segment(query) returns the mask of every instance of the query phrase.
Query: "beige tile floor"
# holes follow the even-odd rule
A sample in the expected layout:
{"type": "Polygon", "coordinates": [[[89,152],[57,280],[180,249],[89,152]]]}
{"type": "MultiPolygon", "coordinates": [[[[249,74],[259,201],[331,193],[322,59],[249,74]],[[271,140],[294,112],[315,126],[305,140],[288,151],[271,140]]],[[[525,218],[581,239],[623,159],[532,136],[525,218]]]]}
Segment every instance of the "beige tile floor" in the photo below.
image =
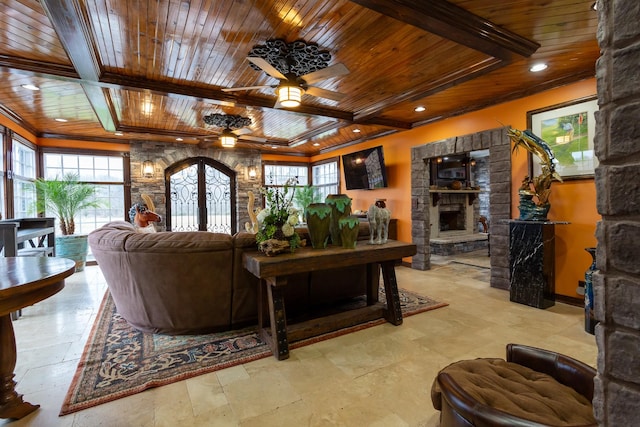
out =
{"type": "Polygon", "coordinates": [[[597,354],[594,337],[583,331],[583,312],[580,308],[562,304],[543,310],[509,302],[507,291],[490,288],[488,283],[489,269],[468,264],[487,265],[486,252],[457,262],[447,257],[434,257],[431,271],[418,271],[403,267],[396,268],[399,286],[450,303],[448,307],[405,318],[404,324],[398,327],[386,324],[294,350],[287,361],[277,361],[271,357],[155,389],[59,418],[59,411],[106,288],[99,267],[89,267],[68,279],[65,289],[53,297],[25,310],[22,318],[14,323],[18,350],[16,373],[17,389],[29,402],[41,404],[40,409],[21,420],[3,423],[13,426],[304,426],[438,426],[438,415],[430,401],[431,384],[438,370],[455,360],[479,357],[504,357],[505,345],[512,341],[563,352],[595,367],[597,354]]]}

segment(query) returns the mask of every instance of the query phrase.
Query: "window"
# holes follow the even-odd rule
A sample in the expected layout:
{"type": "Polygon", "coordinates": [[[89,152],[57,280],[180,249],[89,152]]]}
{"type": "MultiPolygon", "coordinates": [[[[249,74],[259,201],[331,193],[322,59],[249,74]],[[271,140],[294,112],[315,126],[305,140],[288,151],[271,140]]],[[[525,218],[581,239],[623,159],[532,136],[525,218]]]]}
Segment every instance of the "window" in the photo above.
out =
{"type": "MultiPolygon", "coordinates": [[[[310,169],[307,164],[264,164],[264,188],[282,188],[289,178],[293,178],[297,179],[297,186],[303,186],[312,185],[318,189],[319,197],[320,200],[324,200],[328,194],[339,194],[339,158],[337,157],[312,164],[310,169]],[[311,170],[311,180],[309,176],[309,170],[311,170]]],[[[297,209],[302,209],[298,205],[297,209]]]]}
{"type": "Polygon", "coordinates": [[[325,200],[326,196],[330,194],[339,194],[339,171],[338,158],[334,158],[326,161],[320,162],[312,165],[312,185],[318,188],[322,200],[325,200]]]}
{"type": "Polygon", "coordinates": [[[32,217],[36,215],[36,196],[35,187],[36,171],[35,162],[36,158],[35,154],[35,150],[29,147],[18,140],[14,138],[13,143],[13,182],[14,196],[13,200],[14,206],[13,218],[21,218],[32,217]]]}
{"type": "Polygon", "coordinates": [[[102,203],[99,208],[84,209],[76,219],[76,234],[86,234],[113,220],[122,220],[124,210],[124,158],[119,155],[94,155],[58,153],[44,153],[43,157],[44,165],[44,179],[53,179],[72,173],[78,175],[80,181],[94,183],[96,190],[96,198],[102,203]]]}
{"type": "MultiPolygon", "coordinates": [[[[280,192],[289,179],[294,179],[297,186],[305,186],[309,185],[309,178],[308,174],[309,170],[307,164],[265,164],[263,178],[264,176],[264,188],[274,188],[279,192],[280,192]]],[[[288,195],[292,195],[290,191],[288,195]]]]}

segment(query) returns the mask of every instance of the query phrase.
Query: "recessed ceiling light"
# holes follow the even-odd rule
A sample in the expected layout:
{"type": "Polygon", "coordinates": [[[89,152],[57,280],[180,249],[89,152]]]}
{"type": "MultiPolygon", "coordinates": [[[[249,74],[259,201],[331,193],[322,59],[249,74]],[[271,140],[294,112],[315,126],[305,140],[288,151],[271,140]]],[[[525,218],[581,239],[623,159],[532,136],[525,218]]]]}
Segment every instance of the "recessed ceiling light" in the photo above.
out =
{"type": "Polygon", "coordinates": [[[62,118],[55,118],[54,120],[58,122],[66,122],[69,120],[62,118]]]}
{"type": "Polygon", "coordinates": [[[272,145],[271,147],[272,149],[276,149],[279,147],[276,145],[272,145]]]}
{"type": "Polygon", "coordinates": [[[357,128],[352,130],[354,131],[352,132],[356,133],[360,133],[361,131],[361,130],[357,128]]]}
{"type": "Polygon", "coordinates": [[[178,137],[177,139],[176,137],[176,141],[183,141],[183,138],[178,137]]]}
{"type": "Polygon", "coordinates": [[[28,90],[36,91],[40,90],[40,88],[32,84],[24,84],[20,86],[28,90]]]}
{"type": "Polygon", "coordinates": [[[316,147],[321,145],[319,144],[321,143],[315,142],[317,143],[313,143],[313,146],[317,146],[316,147]]]}
{"type": "Polygon", "coordinates": [[[121,136],[124,134],[121,132],[115,132],[114,134],[117,136],[121,136]]]}
{"type": "Polygon", "coordinates": [[[422,112],[426,110],[426,107],[422,106],[419,106],[415,107],[414,111],[417,112],[422,112]]]}
{"type": "Polygon", "coordinates": [[[544,70],[548,68],[547,64],[543,63],[537,63],[539,64],[534,64],[534,65],[530,67],[530,71],[533,72],[539,72],[544,70]]]}

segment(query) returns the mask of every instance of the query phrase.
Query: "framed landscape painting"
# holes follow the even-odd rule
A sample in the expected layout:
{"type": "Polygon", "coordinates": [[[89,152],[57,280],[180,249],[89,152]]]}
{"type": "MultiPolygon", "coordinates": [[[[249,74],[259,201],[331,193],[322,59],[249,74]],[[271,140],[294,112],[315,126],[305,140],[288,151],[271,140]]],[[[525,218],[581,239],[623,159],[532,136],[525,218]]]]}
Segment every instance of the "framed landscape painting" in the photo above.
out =
{"type": "MultiPolygon", "coordinates": [[[[598,110],[597,98],[594,96],[527,112],[527,125],[535,135],[543,139],[550,147],[555,157],[556,170],[563,179],[576,179],[593,178],[597,162],[594,152],[595,117],[594,113],[598,110]]],[[[539,158],[529,155],[529,173],[531,177],[539,175],[541,171],[539,158]]]]}

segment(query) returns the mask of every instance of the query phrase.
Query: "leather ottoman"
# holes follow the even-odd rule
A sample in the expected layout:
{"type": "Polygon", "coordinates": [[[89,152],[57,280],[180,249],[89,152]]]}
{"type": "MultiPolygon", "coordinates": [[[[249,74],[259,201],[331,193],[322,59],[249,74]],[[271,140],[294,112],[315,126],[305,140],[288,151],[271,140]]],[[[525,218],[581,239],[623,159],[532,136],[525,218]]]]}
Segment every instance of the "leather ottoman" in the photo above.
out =
{"type": "Polygon", "coordinates": [[[507,360],[493,358],[458,361],[442,369],[434,380],[431,392],[432,402],[435,408],[441,411],[440,427],[463,426],[596,426],[591,401],[593,397],[593,381],[596,371],[588,365],[566,356],[551,351],[510,343],[507,347],[507,360]]]}

